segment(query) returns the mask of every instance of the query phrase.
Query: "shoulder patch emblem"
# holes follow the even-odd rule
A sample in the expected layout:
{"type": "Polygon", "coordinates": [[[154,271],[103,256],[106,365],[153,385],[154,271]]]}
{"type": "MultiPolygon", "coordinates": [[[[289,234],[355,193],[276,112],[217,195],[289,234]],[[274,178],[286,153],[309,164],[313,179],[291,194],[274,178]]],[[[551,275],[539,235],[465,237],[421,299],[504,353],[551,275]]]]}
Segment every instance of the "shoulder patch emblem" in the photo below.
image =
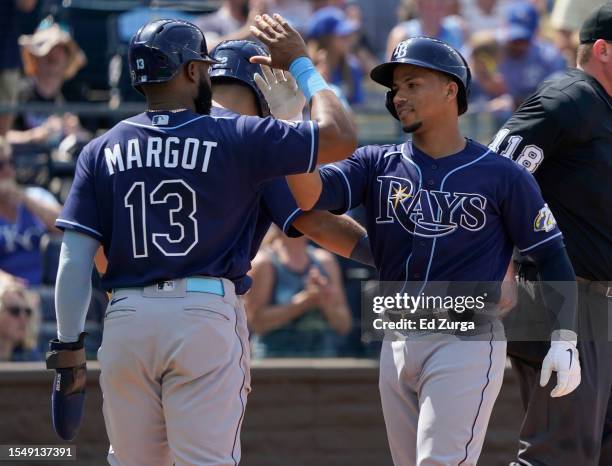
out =
{"type": "Polygon", "coordinates": [[[544,204],[544,207],[540,209],[534,221],[534,232],[549,232],[555,229],[557,223],[552,213],[547,204],[544,204]]]}

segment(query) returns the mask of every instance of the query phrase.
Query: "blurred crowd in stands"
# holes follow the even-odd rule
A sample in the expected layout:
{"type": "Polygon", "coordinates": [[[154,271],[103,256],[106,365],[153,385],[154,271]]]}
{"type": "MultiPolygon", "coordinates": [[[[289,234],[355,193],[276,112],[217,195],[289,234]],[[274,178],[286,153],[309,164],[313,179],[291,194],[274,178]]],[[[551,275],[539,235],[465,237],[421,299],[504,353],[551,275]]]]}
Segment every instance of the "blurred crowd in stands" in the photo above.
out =
{"type": "MultiPolygon", "coordinates": [[[[139,26],[156,17],[173,17],[191,20],[205,32],[210,49],[225,39],[252,39],[249,28],[256,15],[266,12],[282,13],[303,35],[315,65],[353,112],[360,131],[361,143],[392,143],[405,137],[395,121],[385,112],[383,90],[369,79],[369,69],[389,56],[396,45],[408,37],[422,35],[440,38],[460,50],[469,62],[473,76],[469,113],[461,119],[466,134],[484,143],[538,85],[569,66],[576,66],[577,31],[584,18],[603,1],[587,0],[198,0],[181,2],[182,11],[172,10],[173,2],[133,0],[133,7],[114,11],[111,1],[1,0],[0,5],[0,361],[40,361],[49,339],[56,335],[53,290],[62,234],[53,226],[69,187],[78,151],[88,140],[127,116],[143,110],[141,97],[130,89],[125,58],[129,39],[139,26]]],[[[304,238],[289,238],[272,229],[253,265],[254,287],[246,298],[255,357],[324,357],[335,356],[376,357],[378,346],[362,340],[360,303],[361,281],[375,278],[374,271],[312,246],[304,238]]],[[[87,317],[88,356],[94,359],[101,339],[107,295],[98,285],[100,271],[94,270],[93,279],[95,290],[87,317]]],[[[351,212],[359,221],[360,211],[351,212]]]]}

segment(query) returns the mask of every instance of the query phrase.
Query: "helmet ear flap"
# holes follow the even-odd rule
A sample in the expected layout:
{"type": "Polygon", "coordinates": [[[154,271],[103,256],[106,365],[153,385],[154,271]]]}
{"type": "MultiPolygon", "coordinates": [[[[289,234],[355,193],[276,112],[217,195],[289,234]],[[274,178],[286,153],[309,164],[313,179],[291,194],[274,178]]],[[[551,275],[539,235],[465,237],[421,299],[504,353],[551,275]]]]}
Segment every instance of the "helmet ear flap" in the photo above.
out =
{"type": "Polygon", "coordinates": [[[393,117],[399,120],[399,117],[395,108],[393,101],[393,99],[396,93],[396,91],[391,90],[386,93],[386,96],[385,105],[387,109],[393,117]]]}

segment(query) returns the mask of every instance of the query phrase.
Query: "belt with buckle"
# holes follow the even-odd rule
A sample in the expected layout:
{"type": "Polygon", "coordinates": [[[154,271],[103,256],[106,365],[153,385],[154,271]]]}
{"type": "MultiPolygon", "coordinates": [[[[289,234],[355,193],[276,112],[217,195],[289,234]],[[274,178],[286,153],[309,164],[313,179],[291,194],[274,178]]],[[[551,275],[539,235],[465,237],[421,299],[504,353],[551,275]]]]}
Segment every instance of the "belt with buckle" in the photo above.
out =
{"type": "Polygon", "coordinates": [[[593,281],[577,276],[576,279],[578,283],[586,286],[588,291],[593,291],[604,296],[609,299],[612,298],[612,282],[607,282],[593,281]]]}

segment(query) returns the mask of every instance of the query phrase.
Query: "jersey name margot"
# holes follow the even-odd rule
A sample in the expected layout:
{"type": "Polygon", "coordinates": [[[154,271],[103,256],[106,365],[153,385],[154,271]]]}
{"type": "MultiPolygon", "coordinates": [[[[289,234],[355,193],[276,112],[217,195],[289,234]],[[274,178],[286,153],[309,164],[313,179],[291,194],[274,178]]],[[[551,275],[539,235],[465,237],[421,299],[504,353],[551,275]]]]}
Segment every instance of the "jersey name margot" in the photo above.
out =
{"type": "Polygon", "coordinates": [[[379,214],[376,219],[376,224],[392,223],[396,221],[408,232],[417,236],[426,237],[441,237],[452,233],[460,227],[469,231],[478,231],[486,225],[486,216],[485,211],[487,200],[485,196],[474,193],[450,192],[445,191],[420,189],[416,193],[413,183],[408,179],[395,176],[377,176],[380,189],[379,206],[379,214]]]}
{"type": "Polygon", "coordinates": [[[216,141],[202,140],[195,138],[181,138],[172,136],[164,139],[160,137],[134,138],[128,139],[123,147],[118,143],[104,148],[104,156],[107,168],[110,175],[134,168],[150,167],[179,168],[190,170],[201,170],[201,172],[207,172],[213,150],[218,145],[216,141]]]}

